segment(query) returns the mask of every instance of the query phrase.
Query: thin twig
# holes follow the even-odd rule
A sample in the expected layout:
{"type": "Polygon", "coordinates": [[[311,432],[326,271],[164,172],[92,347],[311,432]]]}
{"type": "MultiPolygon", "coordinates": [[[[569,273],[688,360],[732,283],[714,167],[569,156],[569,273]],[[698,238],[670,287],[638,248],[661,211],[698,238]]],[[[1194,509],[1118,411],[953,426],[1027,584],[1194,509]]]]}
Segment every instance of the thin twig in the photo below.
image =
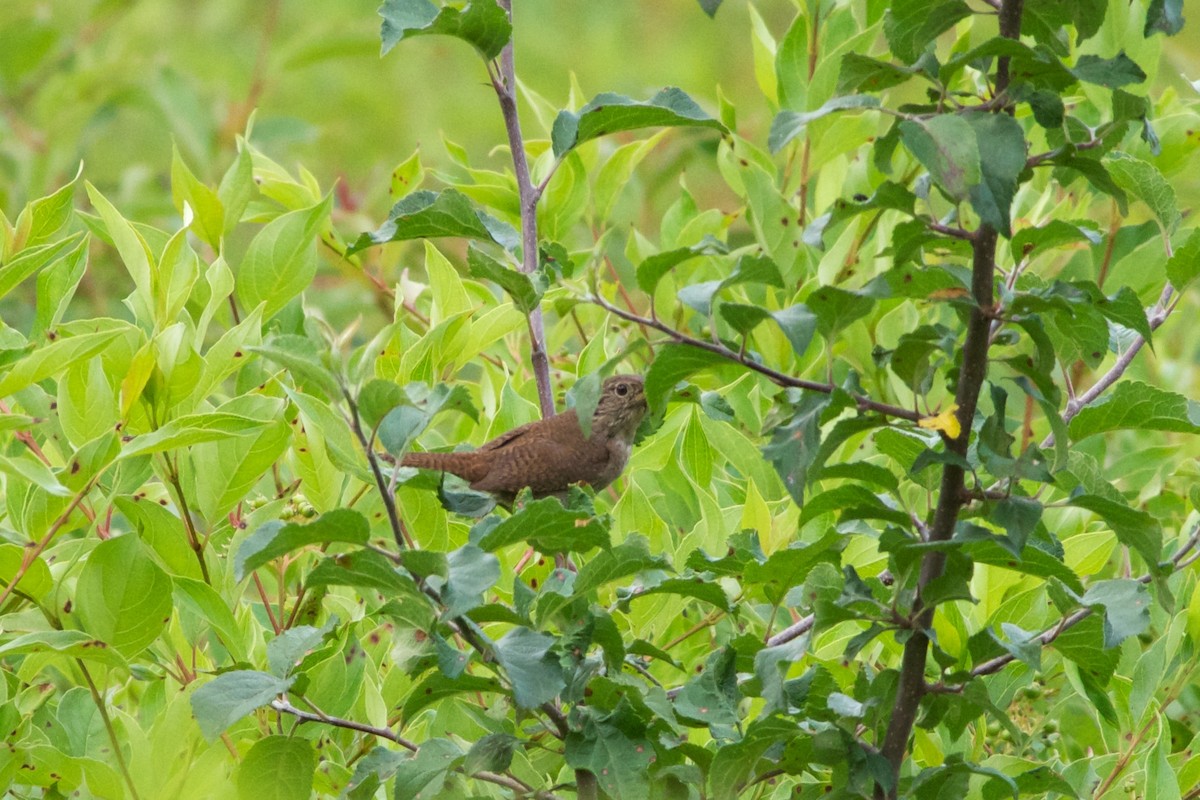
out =
{"type": "MultiPolygon", "coordinates": [[[[615,306],[597,294],[589,296],[587,300],[628,321],[660,331],[676,342],[714,353],[766,376],[773,382],[781,386],[793,387],[826,394],[832,393],[837,387],[829,383],[823,383],[796,378],[771,368],[723,345],[692,337],[656,319],[643,317],[615,306]]],[[[873,400],[862,395],[851,394],[859,409],[875,411],[884,415],[916,422],[921,419],[921,415],[911,410],[873,400]]]]}

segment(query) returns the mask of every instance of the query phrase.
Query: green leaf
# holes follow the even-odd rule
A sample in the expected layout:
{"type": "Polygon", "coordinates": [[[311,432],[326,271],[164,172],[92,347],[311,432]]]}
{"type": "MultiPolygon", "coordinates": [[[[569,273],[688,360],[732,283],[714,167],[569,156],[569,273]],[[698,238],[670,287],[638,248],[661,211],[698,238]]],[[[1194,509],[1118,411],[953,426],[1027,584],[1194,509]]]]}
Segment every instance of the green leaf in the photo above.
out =
{"type": "Polygon", "coordinates": [[[963,19],[971,15],[971,9],[961,0],[897,0],[890,4],[884,19],[884,32],[891,51],[905,63],[910,64],[916,61],[937,37],[963,19]]]}
{"type": "Polygon", "coordinates": [[[449,5],[440,8],[428,0],[386,0],[378,12],[383,19],[381,30],[382,54],[386,54],[400,41],[422,35],[449,35],[463,40],[472,45],[483,59],[490,61],[498,57],[511,38],[512,26],[505,11],[493,0],[473,0],[461,8],[449,5]]]}
{"type": "Polygon", "coordinates": [[[456,237],[491,242],[512,251],[519,243],[518,235],[512,227],[476,208],[467,196],[454,189],[447,189],[441,192],[419,191],[409,194],[394,205],[386,222],[375,231],[361,234],[347,249],[348,256],[372,246],[389,242],[447,237],[456,237]]]}
{"type": "Polygon", "coordinates": [[[1115,647],[1128,637],[1140,634],[1149,626],[1151,599],[1146,585],[1140,581],[1128,579],[1102,580],[1089,586],[1082,599],[1083,605],[1104,607],[1104,646],[1108,648],[1115,647]]]}
{"type": "Polygon", "coordinates": [[[171,173],[171,192],[175,207],[186,220],[189,215],[185,213],[185,204],[190,210],[192,231],[216,252],[220,251],[221,240],[226,227],[223,204],[216,193],[197,179],[182,158],[177,146],[173,146],[171,173]]]}
{"type": "Polygon", "coordinates": [[[1120,542],[1138,552],[1152,569],[1157,569],[1162,550],[1162,530],[1157,520],[1146,512],[1133,509],[1123,502],[1091,494],[1074,496],[1069,500],[1070,505],[1089,510],[1101,516],[1113,530],[1120,542]]]}
{"type": "Polygon", "coordinates": [[[494,643],[494,653],[512,686],[513,699],[519,708],[532,708],[555,698],[566,685],[558,659],[549,651],[555,643],[554,637],[536,632],[528,628],[518,626],[494,643]]]}
{"type": "Polygon", "coordinates": [[[245,309],[253,309],[264,302],[263,320],[268,320],[311,284],[317,268],[317,257],[315,243],[318,234],[327,221],[332,205],[332,194],[327,194],[318,204],[284,214],[266,224],[252,240],[237,271],[237,297],[245,309]]]}
{"type": "Polygon", "coordinates": [[[276,335],[262,345],[249,347],[249,351],[257,353],[279,364],[288,370],[299,386],[319,388],[327,398],[340,398],[341,392],[337,379],[323,361],[323,352],[315,342],[303,336],[295,335],[276,335]]]}
{"type": "Polygon", "coordinates": [[[126,459],[185,447],[204,442],[219,441],[234,436],[248,435],[263,428],[265,423],[260,420],[225,412],[210,412],[179,417],[153,432],[136,436],[124,444],[121,451],[121,458],[126,459]]]}
{"type": "Polygon", "coordinates": [[[332,631],[332,622],[320,628],[308,625],[302,625],[287,629],[266,644],[266,649],[268,664],[272,673],[280,678],[286,678],[309,651],[316,649],[332,631]]]}
{"type": "Polygon", "coordinates": [[[1144,82],[1147,77],[1145,72],[1123,52],[1114,57],[1106,59],[1090,54],[1080,56],[1071,72],[1081,81],[1100,85],[1112,89],[1131,84],[1144,82]]]}
{"type": "Polygon", "coordinates": [[[190,700],[194,715],[204,736],[210,741],[214,740],[232,724],[255,709],[267,704],[290,687],[294,678],[283,679],[267,673],[249,670],[238,670],[221,674],[192,693],[190,700]]]}
{"type": "Polygon", "coordinates": [[[560,111],[553,124],[551,135],[554,156],[558,158],[579,145],[594,138],[618,132],[651,127],[704,127],[727,133],[725,126],[708,115],[683,91],[675,87],[666,87],[646,101],[637,101],[625,96],[613,93],[600,93],[577,112],[560,111]]]}
{"type": "Polygon", "coordinates": [[[832,286],[819,286],[807,298],[805,302],[808,309],[815,317],[816,327],[827,340],[831,341],[836,334],[858,319],[869,313],[874,304],[874,298],[832,286]]]}
{"type": "Polygon", "coordinates": [[[660,572],[648,572],[643,574],[629,586],[618,589],[617,594],[621,607],[627,609],[632,600],[658,594],[671,594],[698,599],[726,612],[732,611],[732,606],[724,589],[720,584],[701,574],[684,575],[677,578],[670,578],[660,572]]]}
{"type": "Polygon", "coordinates": [[[237,781],[239,797],[243,800],[285,800],[311,796],[316,759],[312,744],[304,738],[279,735],[271,735],[257,741],[242,758],[237,770],[237,781]]]}
{"type": "Polygon", "coordinates": [[[709,725],[735,725],[738,721],[737,707],[741,697],[737,684],[735,664],[735,651],[730,647],[723,647],[710,656],[701,675],[685,684],[675,699],[674,707],[677,714],[709,725]]]}
{"type": "Polygon", "coordinates": [[[863,91],[878,92],[905,82],[917,74],[916,70],[876,59],[859,53],[848,53],[842,57],[837,87],[839,93],[850,93],[863,91]]]}
{"type": "Polygon", "coordinates": [[[54,653],[67,658],[88,660],[114,667],[127,668],[126,660],[106,643],[82,631],[70,630],[53,631],[40,631],[24,634],[0,646],[0,656],[54,653]]]}
{"type": "Polygon", "coordinates": [[[178,607],[189,610],[206,623],[219,635],[222,645],[228,650],[235,661],[245,661],[247,657],[246,649],[241,631],[228,605],[212,587],[202,581],[176,575],[172,579],[174,589],[173,596],[178,607]]]}
{"type": "Polygon", "coordinates": [[[1155,166],[1126,153],[1114,151],[1102,158],[1102,163],[1114,181],[1120,188],[1141,200],[1148,206],[1165,233],[1169,234],[1177,227],[1181,218],[1174,189],[1155,166]]]}
{"type": "Polygon", "coordinates": [[[330,557],[323,560],[308,575],[304,585],[311,587],[331,585],[351,586],[363,589],[375,589],[387,594],[404,596],[408,599],[418,597],[418,590],[410,578],[398,570],[391,561],[379,553],[369,550],[359,550],[330,557]]]}
{"type": "Polygon", "coordinates": [[[669,563],[664,555],[650,553],[646,538],[639,534],[631,534],[625,541],[613,548],[602,551],[580,567],[574,589],[575,596],[582,596],[591,591],[619,579],[653,569],[665,569],[669,567],[669,563]]]}
{"type": "Polygon", "coordinates": [[[746,336],[759,324],[767,319],[774,320],[790,343],[797,357],[803,356],[811,341],[817,326],[817,318],[805,304],[797,304],[779,311],[771,312],[761,307],[735,303],[722,303],[719,307],[720,315],[739,333],[746,336]]]}
{"type": "Polygon", "coordinates": [[[1050,645],[1079,666],[1081,674],[1086,673],[1097,687],[1105,687],[1111,679],[1121,654],[1118,648],[1104,648],[1103,625],[1102,620],[1096,615],[1092,615],[1063,632],[1050,645]]]}
{"type": "Polygon", "coordinates": [[[565,509],[560,500],[554,497],[548,497],[528,503],[483,536],[477,543],[480,548],[492,552],[517,542],[527,542],[541,553],[586,552],[596,547],[607,549],[612,547],[608,531],[601,521],[584,512],[565,509]],[[586,521],[585,525],[577,526],[576,522],[586,521]]]}
{"type": "Polygon", "coordinates": [[[746,566],[743,579],[744,587],[761,588],[769,603],[776,605],[781,603],[791,588],[801,585],[815,565],[822,562],[830,562],[836,565],[839,548],[839,536],[831,531],[818,541],[807,545],[794,545],[771,554],[765,562],[752,561],[746,566]]]}
{"type": "Polygon", "coordinates": [[[878,98],[867,95],[850,95],[830,99],[817,109],[805,112],[799,112],[785,109],[779,112],[772,122],[768,138],[768,147],[772,153],[777,153],[793,140],[804,132],[810,122],[838,111],[866,108],[877,108],[880,104],[878,98]]]}
{"type": "Polygon", "coordinates": [[[1177,34],[1182,28],[1184,24],[1183,9],[1183,0],[1151,0],[1146,19],[1143,35],[1147,37],[1160,32],[1170,36],[1177,34]]]}
{"type": "Polygon", "coordinates": [[[653,294],[658,283],[671,269],[687,260],[704,255],[724,254],[728,252],[727,246],[710,235],[704,237],[700,242],[692,246],[674,249],[648,257],[637,266],[637,279],[639,288],[649,294],[653,294]]]}
{"type": "Polygon", "coordinates": [[[969,192],[972,205],[983,221],[1007,237],[1011,237],[1010,212],[1019,177],[1026,167],[1027,146],[1022,127],[1014,118],[1006,114],[970,113],[962,116],[974,130],[980,154],[987,153],[987,158],[980,160],[982,182],[970,187],[969,192]]]}
{"type": "Polygon", "coordinates": [[[740,256],[732,272],[724,279],[685,286],[678,293],[679,300],[707,317],[711,312],[711,303],[716,294],[722,290],[731,286],[747,283],[765,284],[783,288],[784,284],[777,265],[769,258],[762,256],[740,256]]]}
{"type": "Polygon", "coordinates": [[[572,730],[564,742],[564,756],[568,766],[590,772],[605,795],[613,800],[640,800],[651,796],[647,773],[654,756],[654,747],[637,730],[625,730],[634,726],[620,724],[629,704],[623,700],[616,710],[606,718],[597,720],[594,716],[587,717],[580,730],[572,730]]]}
{"type": "Polygon", "coordinates": [[[402,717],[406,722],[412,720],[418,712],[428,706],[445,698],[459,694],[496,693],[502,692],[503,688],[496,678],[476,676],[463,673],[456,678],[448,677],[436,670],[415,685],[405,700],[401,712],[402,717]]]}
{"type": "Polygon", "coordinates": [[[25,248],[15,257],[0,265],[0,298],[5,296],[28,278],[43,268],[53,265],[61,259],[73,256],[86,247],[87,241],[82,234],[77,233],[59,241],[25,248]]]}
{"type": "Polygon", "coordinates": [[[1135,292],[1129,286],[1122,286],[1117,293],[1111,297],[1100,297],[1095,300],[1097,310],[1107,319],[1134,331],[1149,343],[1152,338],[1152,331],[1147,317],[1145,308],[1135,292]]]}
{"type": "Polygon", "coordinates": [[[1178,246],[1168,260],[1166,266],[1166,274],[1172,285],[1177,291],[1181,291],[1200,275],[1200,227],[1189,232],[1186,240],[1178,246]]]}
{"type": "Polygon", "coordinates": [[[468,249],[468,270],[472,277],[490,280],[496,283],[512,298],[514,305],[524,313],[529,314],[537,307],[549,283],[546,274],[540,271],[528,275],[513,266],[506,266],[488,256],[473,245],[468,249]]]}
{"type": "Polygon", "coordinates": [[[1138,381],[1122,381],[1115,390],[1100,401],[1083,408],[1070,423],[1068,428],[1072,439],[1078,441],[1096,434],[1125,429],[1194,433],[1200,430],[1200,404],[1184,396],[1138,381]]]}
{"type": "Polygon", "coordinates": [[[774,429],[771,441],[762,451],[764,456],[775,467],[788,491],[797,504],[802,506],[808,468],[813,462],[819,450],[820,440],[820,416],[831,400],[831,396],[811,392],[805,394],[800,405],[789,422],[774,429]]]}
{"type": "Polygon", "coordinates": [[[500,566],[497,557],[472,544],[468,544],[450,553],[447,558],[448,576],[442,598],[446,606],[446,616],[456,617],[474,608],[482,603],[482,594],[500,579],[500,566]]]}
{"type": "Polygon", "coordinates": [[[434,738],[423,742],[416,753],[398,763],[396,769],[394,800],[417,800],[428,797],[438,797],[443,790],[449,773],[457,765],[463,754],[458,745],[448,739],[434,738]]]}
{"type": "Polygon", "coordinates": [[[437,414],[444,410],[461,411],[473,419],[478,419],[468,391],[464,385],[448,386],[441,383],[431,389],[422,384],[409,384],[406,390],[406,402],[395,407],[386,414],[378,425],[378,437],[380,442],[389,453],[397,457],[402,456],[437,414]]]}
{"type": "Polygon", "coordinates": [[[150,557],[136,534],[126,534],[101,542],[89,555],[78,580],[75,599],[82,624],[87,632],[111,645],[128,658],[136,655],[155,641],[165,628],[173,609],[171,600],[172,588],[171,579],[150,557]]]}
{"type": "Polygon", "coordinates": [[[348,509],[334,509],[324,514],[316,520],[306,525],[272,520],[262,525],[242,543],[234,560],[235,579],[240,581],[255,569],[282,555],[308,545],[338,542],[343,542],[360,545],[366,544],[370,535],[369,523],[361,513],[348,509]]]}
{"type": "Polygon", "coordinates": [[[472,745],[465,758],[463,768],[466,775],[473,775],[482,771],[497,773],[503,773],[511,766],[514,752],[521,742],[509,733],[492,733],[481,738],[472,745]]]}
{"type": "MultiPolygon", "coordinates": [[[[980,185],[982,174],[979,142],[971,123],[959,115],[940,115],[928,120],[905,120],[900,123],[901,138],[905,145],[929,172],[933,180],[954,200],[966,200],[972,187],[980,185]]],[[[1007,172],[1008,157],[1003,171],[1007,172]]]]}
{"type": "Polygon", "coordinates": [[[64,372],[76,364],[88,360],[127,333],[125,329],[102,330],[65,337],[37,349],[8,368],[6,374],[0,378],[0,397],[7,397],[50,376],[64,372]]]}
{"type": "Polygon", "coordinates": [[[645,397],[652,412],[656,412],[664,407],[667,399],[678,383],[697,372],[713,366],[731,363],[727,359],[710,351],[682,344],[668,344],[659,349],[645,379],[645,397]]]}

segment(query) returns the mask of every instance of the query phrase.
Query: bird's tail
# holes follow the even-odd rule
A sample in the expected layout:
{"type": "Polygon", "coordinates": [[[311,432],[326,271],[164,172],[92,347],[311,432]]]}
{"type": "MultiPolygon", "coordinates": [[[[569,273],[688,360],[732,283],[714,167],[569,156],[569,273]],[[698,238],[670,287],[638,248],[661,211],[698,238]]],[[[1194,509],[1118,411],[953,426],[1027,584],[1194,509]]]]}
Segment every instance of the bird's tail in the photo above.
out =
{"type": "Polygon", "coordinates": [[[413,452],[405,455],[401,461],[401,466],[412,467],[449,472],[458,476],[471,483],[481,479],[487,474],[487,466],[478,459],[473,457],[474,453],[461,452],[449,453],[421,452],[413,452]]]}

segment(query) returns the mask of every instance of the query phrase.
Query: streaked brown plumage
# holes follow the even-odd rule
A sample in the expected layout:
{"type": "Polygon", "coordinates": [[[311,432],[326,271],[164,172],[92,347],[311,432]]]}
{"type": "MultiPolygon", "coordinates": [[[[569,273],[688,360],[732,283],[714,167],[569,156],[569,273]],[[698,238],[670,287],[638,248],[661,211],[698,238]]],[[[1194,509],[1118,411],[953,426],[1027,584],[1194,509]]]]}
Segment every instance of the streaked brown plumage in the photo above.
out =
{"type": "Polygon", "coordinates": [[[605,380],[593,418],[591,435],[585,439],[574,409],[518,427],[488,442],[475,451],[444,453],[408,453],[402,460],[401,465],[450,472],[468,481],[472,489],[491,493],[508,505],[522,488],[529,487],[535,497],[564,494],[571,485],[583,482],[598,491],[606,487],[622,472],[631,452],[634,435],[647,410],[642,377],[634,375],[616,375],[605,380]]]}

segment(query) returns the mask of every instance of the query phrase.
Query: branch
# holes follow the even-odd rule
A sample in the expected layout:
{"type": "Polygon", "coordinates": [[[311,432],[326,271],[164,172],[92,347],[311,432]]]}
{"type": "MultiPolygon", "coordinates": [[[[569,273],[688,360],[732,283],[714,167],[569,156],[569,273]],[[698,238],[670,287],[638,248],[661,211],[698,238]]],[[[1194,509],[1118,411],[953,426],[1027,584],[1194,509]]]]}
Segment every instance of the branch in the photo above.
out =
{"type": "MultiPolygon", "coordinates": [[[[355,721],[327,715],[314,707],[315,713],[307,712],[297,708],[284,699],[280,698],[271,702],[270,706],[277,711],[291,715],[303,722],[319,722],[333,726],[357,731],[391,741],[412,752],[417,752],[420,746],[396,733],[389,728],[377,727],[355,721]]],[[[520,794],[530,795],[541,800],[557,800],[557,796],[550,792],[536,789],[514,776],[485,771],[480,771],[467,776],[504,787],[520,794]]],[[[465,771],[459,768],[455,771],[465,775],[465,771]]]]}
{"type": "MultiPolygon", "coordinates": [[[[794,387],[826,394],[833,392],[837,387],[831,384],[795,378],[771,368],[719,343],[695,338],[672,328],[655,318],[643,317],[613,305],[598,294],[594,294],[585,299],[626,320],[659,331],[670,337],[675,342],[711,352],[766,376],[779,386],[794,387]]],[[[912,410],[876,401],[862,395],[851,394],[859,410],[875,411],[884,415],[916,422],[921,419],[921,415],[912,410]]]]}
{"type": "Polygon", "coordinates": [[[771,647],[777,646],[791,641],[807,633],[813,628],[815,621],[815,615],[810,614],[796,622],[792,625],[780,631],[766,641],[766,646],[771,647]]]}
{"type": "MultiPolygon", "coordinates": [[[[488,70],[504,121],[519,194],[522,242],[522,272],[532,273],[537,270],[539,263],[538,235],[536,214],[538,202],[546,184],[536,187],[532,184],[517,107],[517,87],[514,64],[513,42],[511,38],[500,54],[498,71],[488,70]]],[[[538,390],[540,408],[543,417],[554,416],[555,407],[549,372],[549,363],[544,344],[545,336],[540,305],[528,315],[532,366],[538,390]]],[[[511,0],[498,0],[501,6],[512,20],[511,0]]]]}
{"type": "Polygon", "coordinates": [[[404,550],[413,544],[406,541],[405,533],[399,517],[394,495],[382,473],[376,453],[362,427],[357,404],[347,388],[343,387],[343,395],[348,405],[351,427],[365,454],[388,515],[394,538],[400,550],[404,550]]]}

